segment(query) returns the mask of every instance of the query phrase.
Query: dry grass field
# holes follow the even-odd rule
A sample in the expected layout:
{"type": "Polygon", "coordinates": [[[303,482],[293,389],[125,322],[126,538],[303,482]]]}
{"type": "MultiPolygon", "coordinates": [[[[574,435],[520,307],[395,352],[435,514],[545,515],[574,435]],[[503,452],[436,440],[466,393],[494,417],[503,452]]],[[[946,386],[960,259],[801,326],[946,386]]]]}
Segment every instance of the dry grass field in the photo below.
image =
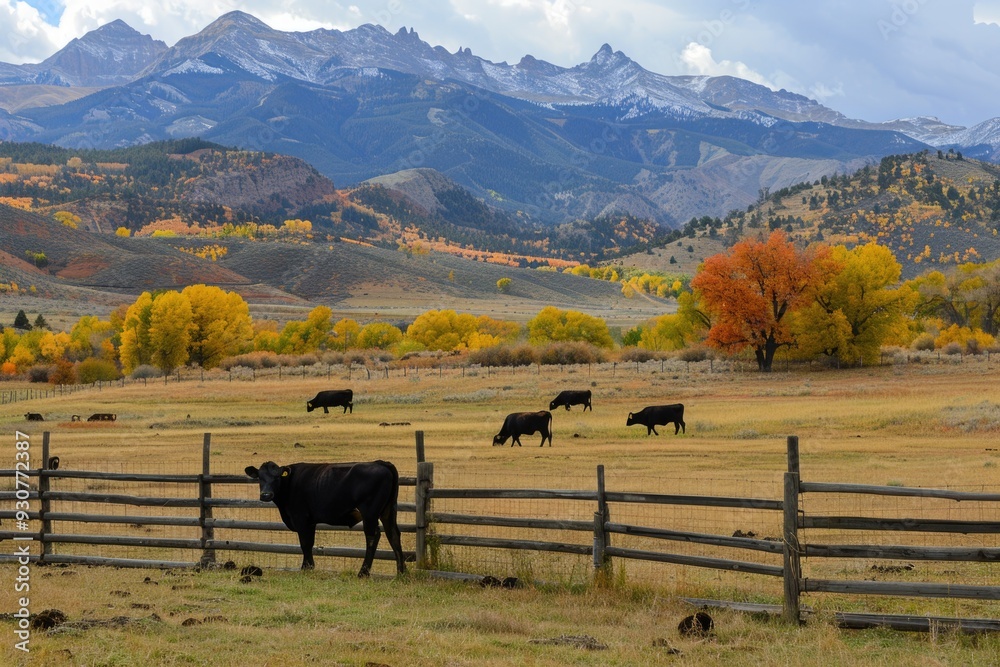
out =
{"type": "MultiPolygon", "coordinates": [[[[7,444],[0,440],[0,467],[13,467],[15,430],[30,432],[33,456],[40,456],[41,431],[48,430],[62,469],[93,469],[120,472],[200,472],[203,433],[211,433],[212,472],[240,474],[248,463],[387,459],[408,477],[415,473],[414,430],[423,430],[438,487],[594,489],[596,466],[606,466],[608,489],[779,499],[787,435],[800,436],[803,480],[997,491],[1000,487],[1000,360],[928,358],[919,363],[837,371],[800,369],[763,375],[679,362],[501,370],[439,368],[344,375],[228,381],[227,376],[111,387],[0,406],[7,444]],[[525,436],[523,448],[490,446],[506,413],[542,409],[563,388],[592,388],[594,412],[555,411],[553,447],[538,448],[536,436],[525,436]],[[649,438],[642,427],[625,427],[626,414],[647,405],[684,402],[687,433],[675,436],[669,426],[649,438]],[[306,412],[304,404],[317,390],[348,386],[356,393],[354,414],[306,412]],[[115,423],[71,422],[71,414],[117,413],[115,423]],[[44,413],[45,424],[23,421],[27,411],[44,413]]],[[[669,565],[617,561],[609,588],[588,587],[588,559],[523,552],[485,557],[442,546],[441,567],[539,582],[516,591],[414,577],[393,581],[391,563],[377,560],[373,581],[356,582],[357,560],[319,559],[317,572],[294,572],[299,558],[242,553],[219,556],[266,567],[264,577],[245,585],[230,571],[156,571],[75,566],[32,568],[31,611],[58,607],[73,621],[129,617],[126,627],[87,627],[34,635],[26,662],[9,639],[0,646],[1,664],[134,665],[217,664],[470,665],[825,664],[998,664],[1000,639],[940,632],[927,634],[837,630],[830,619],[834,609],[1000,618],[1000,605],[988,602],[807,594],[801,601],[813,610],[806,625],[796,630],[772,620],[725,611],[713,612],[718,627],[711,638],[681,638],[675,625],[692,610],[684,596],[780,603],[780,579],[669,565]],[[533,641],[588,634],[607,647],[602,650],[533,641]],[[671,656],[667,643],[684,653],[671,656]]],[[[805,576],[1000,585],[994,564],[805,560],[805,576]],[[885,575],[876,565],[898,570],[885,575]]],[[[613,520],[719,534],[752,530],[761,537],[780,535],[780,517],[762,511],[633,508],[613,506],[613,520]]],[[[860,516],[924,516],[996,521],[996,504],[845,497],[832,500],[804,497],[804,509],[860,516]]],[[[578,504],[508,501],[474,509],[485,514],[590,519],[595,508],[578,504]]],[[[14,608],[14,566],[1,564],[0,595],[4,612],[14,608]]],[[[883,543],[949,544],[943,536],[863,535],[883,543]]],[[[157,496],[149,487],[74,483],[78,489],[157,496]]],[[[951,544],[999,546],[996,536],[951,536],[951,544]]],[[[320,538],[320,544],[363,544],[359,532],[320,538]]],[[[780,559],[729,554],[723,556],[780,565],[780,559]]],[[[235,497],[254,497],[253,486],[225,489],[235,497]]],[[[660,543],[654,548],[688,554],[681,543],[660,543]]],[[[292,534],[276,533],[259,539],[295,543],[292,534]]],[[[76,545],[56,545],[56,553],[85,553],[76,545]]],[[[128,514],[151,514],[157,508],[124,508],[128,514]]],[[[473,511],[443,503],[436,511],[473,511]]],[[[59,511],[106,511],[77,505],[59,511]]],[[[400,500],[411,503],[412,489],[403,487],[400,500]]],[[[564,537],[586,545],[587,534],[564,537]]],[[[413,534],[404,534],[404,548],[412,548],[413,534]]],[[[277,521],[277,512],[252,518],[277,521]]],[[[170,558],[196,561],[191,552],[170,558]]],[[[135,547],[126,556],[143,557],[135,547]]]]}

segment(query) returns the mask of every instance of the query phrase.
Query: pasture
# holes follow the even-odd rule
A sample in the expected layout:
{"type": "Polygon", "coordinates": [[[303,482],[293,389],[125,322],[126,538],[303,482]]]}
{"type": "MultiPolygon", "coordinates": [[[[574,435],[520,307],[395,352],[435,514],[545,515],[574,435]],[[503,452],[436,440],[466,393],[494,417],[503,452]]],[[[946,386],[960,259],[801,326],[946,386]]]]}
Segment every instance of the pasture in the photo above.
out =
{"type": "MultiPolygon", "coordinates": [[[[9,444],[0,446],[0,467],[13,467],[15,430],[52,433],[52,452],[66,469],[200,473],[202,434],[211,433],[212,473],[240,473],[247,464],[384,459],[395,462],[403,476],[415,474],[414,430],[423,430],[437,485],[592,490],[596,465],[605,465],[609,489],[780,498],[786,435],[800,436],[804,480],[997,491],[1000,486],[1000,389],[996,359],[928,359],[924,362],[838,371],[803,369],[772,374],[711,372],[708,362],[496,369],[428,368],[365,374],[227,381],[224,376],[103,388],[0,406],[9,444]],[[553,447],[538,448],[536,436],[525,436],[523,447],[490,446],[507,412],[544,409],[561,389],[592,389],[594,411],[553,411],[553,447]],[[625,427],[626,414],[645,405],[684,403],[687,434],[646,436],[644,426],[625,427]],[[305,401],[321,389],[353,388],[354,414],[306,412],[305,401]],[[114,423],[70,422],[71,414],[117,413],[114,423]],[[25,412],[40,412],[46,422],[24,422],[25,412]]],[[[861,608],[912,613],[1000,618],[997,603],[805,595],[802,602],[815,611],[801,630],[735,612],[717,611],[714,638],[679,637],[676,622],[693,611],[682,596],[775,602],[781,585],[742,575],[662,564],[623,565],[605,588],[582,585],[586,572],[545,568],[522,554],[510,560],[514,573],[546,582],[516,590],[487,589],[468,583],[429,580],[419,575],[391,581],[392,562],[376,561],[373,581],[354,581],[358,561],[318,561],[315,573],[289,572],[299,558],[262,563],[257,553],[219,557],[265,565],[264,577],[244,585],[232,571],[168,572],[90,567],[33,567],[32,612],[58,607],[71,619],[133,618],[125,627],[91,627],[33,636],[29,664],[419,664],[539,664],[995,664],[1000,658],[1000,639],[987,637],[838,630],[830,622],[831,611],[861,608]],[[571,643],[534,643],[585,634],[608,646],[592,651],[571,643]],[[666,644],[684,652],[674,657],[666,644]]],[[[712,524],[703,531],[771,530],[769,523],[743,526],[725,510],[679,515],[684,522],[712,524]]],[[[14,607],[14,566],[0,563],[0,595],[5,611],[14,607]]],[[[998,584],[993,564],[968,567],[958,583],[998,584]]],[[[920,566],[934,580],[955,581],[954,569],[920,566]]],[[[18,664],[12,639],[0,646],[0,662],[18,664]]],[[[455,569],[480,573],[458,552],[450,560],[455,569]]],[[[849,567],[836,562],[812,565],[818,571],[849,567]]],[[[347,535],[361,546],[360,532],[347,535]]]]}

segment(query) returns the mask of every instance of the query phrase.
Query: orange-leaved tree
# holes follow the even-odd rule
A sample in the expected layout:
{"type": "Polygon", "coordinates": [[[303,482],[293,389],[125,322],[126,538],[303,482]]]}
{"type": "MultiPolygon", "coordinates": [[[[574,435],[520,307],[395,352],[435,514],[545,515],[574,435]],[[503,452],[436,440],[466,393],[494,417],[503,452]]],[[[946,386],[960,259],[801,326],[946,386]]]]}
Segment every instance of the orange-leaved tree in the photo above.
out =
{"type": "Polygon", "coordinates": [[[775,353],[780,347],[791,345],[794,341],[786,320],[788,313],[805,304],[818,277],[816,259],[829,251],[824,247],[808,251],[799,251],[781,231],[774,231],[767,240],[747,239],[737,244],[727,253],[708,257],[690,285],[700,293],[703,306],[711,313],[713,322],[708,337],[708,344],[719,349],[737,353],[748,348],[753,349],[760,371],[771,372],[775,353]]]}

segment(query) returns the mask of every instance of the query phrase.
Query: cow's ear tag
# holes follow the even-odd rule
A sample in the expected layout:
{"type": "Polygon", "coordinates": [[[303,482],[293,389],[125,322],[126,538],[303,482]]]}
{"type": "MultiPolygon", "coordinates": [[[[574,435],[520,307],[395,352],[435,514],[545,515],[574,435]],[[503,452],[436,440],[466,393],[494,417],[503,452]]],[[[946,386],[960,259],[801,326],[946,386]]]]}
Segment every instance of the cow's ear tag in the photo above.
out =
{"type": "Polygon", "coordinates": [[[286,477],[289,475],[289,471],[288,470],[284,470],[281,475],[282,477],[286,477]]]}

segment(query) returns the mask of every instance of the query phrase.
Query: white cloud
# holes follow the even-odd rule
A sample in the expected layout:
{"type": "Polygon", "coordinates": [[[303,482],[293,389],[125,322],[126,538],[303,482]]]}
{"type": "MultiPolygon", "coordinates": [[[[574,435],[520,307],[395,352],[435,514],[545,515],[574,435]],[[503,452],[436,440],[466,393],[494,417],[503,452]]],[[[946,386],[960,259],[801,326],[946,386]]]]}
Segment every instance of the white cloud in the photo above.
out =
{"type": "Polygon", "coordinates": [[[984,0],[975,4],[974,9],[974,18],[977,23],[1000,25],[1000,0],[984,0]]]}
{"type": "Polygon", "coordinates": [[[717,76],[732,76],[748,80],[777,90],[777,86],[770,82],[765,77],[741,62],[728,60],[716,61],[713,56],[710,48],[696,42],[691,42],[683,50],[680,57],[681,62],[687,67],[687,73],[700,75],[717,76]]]}

